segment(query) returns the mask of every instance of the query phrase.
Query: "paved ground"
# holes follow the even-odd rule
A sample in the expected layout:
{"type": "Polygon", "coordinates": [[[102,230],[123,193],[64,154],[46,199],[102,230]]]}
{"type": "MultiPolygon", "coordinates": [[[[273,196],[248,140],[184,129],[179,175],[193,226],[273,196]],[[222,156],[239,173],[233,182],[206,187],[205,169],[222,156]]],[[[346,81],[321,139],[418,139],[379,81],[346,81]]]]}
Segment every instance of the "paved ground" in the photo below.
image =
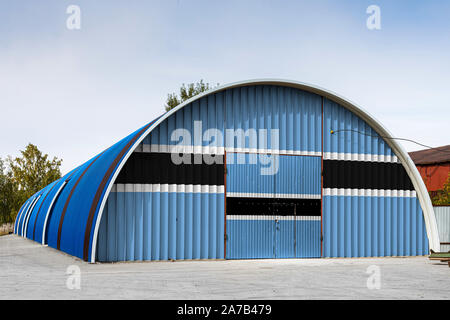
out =
{"type": "Polygon", "coordinates": [[[0,299],[172,299],[450,299],[450,269],[447,264],[429,261],[426,257],[404,258],[319,259],[254,260],[230,261],[141,262],[106,264],[89,264],[48,247],[44,247],[32,241],[26,240],[13,235],[0,236],[0,299]],[[69,290],[66,284],[68,277],[65,270],[72,265],[78,266],[81,271],[80,289],[69,290]],[[380,273],[380,289],[368,289],[367,284],[370,275],[366,270],[377,270],[377,266],[380,273]]]}

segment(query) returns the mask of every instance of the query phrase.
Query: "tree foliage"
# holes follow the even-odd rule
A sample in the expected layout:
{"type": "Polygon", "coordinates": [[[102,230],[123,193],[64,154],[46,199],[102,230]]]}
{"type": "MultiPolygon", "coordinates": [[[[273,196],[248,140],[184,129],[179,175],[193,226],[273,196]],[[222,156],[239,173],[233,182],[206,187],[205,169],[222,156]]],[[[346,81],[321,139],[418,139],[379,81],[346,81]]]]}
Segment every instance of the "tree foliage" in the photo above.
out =
{"type": "Polygon", "coordinates": [[[445,184],[444,185],[442,190],[439,190],[436,196],[432,198],[432,201],[433,205],[450,205],[450,171],[449,174],[445,184]]]}
{"type": "Polygon", "coordinates": [[[172,109],[181,103],[201,93],[209,90],[213,88],[209,83],[204,83],[203,80],[198,81],[200,82],[187,84],[187,85],[183,84],[180,88],[179,97],[176,93],[168,94],[168,96],[165,107],[165,110],[168,111],[172,109]]]}
{"type": "Polygon", "coordinates": [[[60,168],[62,161],[55,157],[50,160],[48,155],[39,150],[38,147],[30,143],[26,146],[25,150],[20,151],[21,156],[14,158],[8,157],[6,161],[0,159],[0,223],[13,222],[21,205],[34,194],[52,182],[60,178],[61,174],[60,168]]]}

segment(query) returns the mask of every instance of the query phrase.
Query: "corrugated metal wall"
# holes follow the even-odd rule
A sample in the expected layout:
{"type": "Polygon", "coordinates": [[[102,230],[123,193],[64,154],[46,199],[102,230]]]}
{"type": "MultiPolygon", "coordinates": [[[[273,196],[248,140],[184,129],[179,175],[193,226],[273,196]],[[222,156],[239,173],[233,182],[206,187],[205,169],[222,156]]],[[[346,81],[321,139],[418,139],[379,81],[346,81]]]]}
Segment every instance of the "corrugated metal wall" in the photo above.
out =
{"type": "Polygon", "coordinates": [[[219,93],[194,102],[179,111],[164,121],[147,136],[137,148],[122,170],[108,199],[101,222],[99,233],[97,257],[98,261],[108,261],[210,259],[224,259],[224,237],[225,223],[224,210],[225,200],[223,180],[224,174],[223,164],[224,144],[223,132],[224,94],[219,93]],[[191,163],[180,165],[173,164],[171,157],[171,148],[179,143],[183,146],[180,152],[190,156],[191,163]],[[210,155],[216,160],[217,164],[206,164],[202,157],[210,155]],[[174,133],[176,129],[185,129],[181,136],[174,133]],[[195,164],[197,155],[201,159],[199,164],[195,164]],[[219,136],[210,129],[218,129],[219,136]]]}
{"type": "MultiPolygon", "coordinates": [[[[239,150],[255,152],[269,152],[293,154],[320,155],[321,143],[321,98],[316,95],[293,89],[274,86],[250,86],[219,92],[196,101],[182,109],[161,123],[136,149],[135,153],[169,153],[174,145],[182,145],[181,153],[224,155],[226,145],[228,151],[239,150]],[[256,143],[248,138],[249,133],[248,129],[255,129],[257,136],[256,143]],[[272,131],[277,131],[278,145],[273,145],[270,136],[272,131]],[[176,135],[172,135],[178,127],[186,130],[176,135]],[[227,136],[227,129],[233,130],[232,135],[227,136]],[[260,129],[268,129],[266,135],[260,129]]],[[[177,184],[164,186],[160,183],[159,188],[174,188],[178,190],[189,188],[194,192],[137,192],[132,190],[150,187],[134,183],[124,183],[125,191],[117,191],[110,195],[99,233],[98,258],[104,261],[131,260],[141,259],[146,260],[171,259],[183,259],[183,254],[174,249],[173,233],[167,225],[178,226],[170,223],[170,218],[178,214],[177,203],[182,203],[180,197],[189,202],[185,205],[187,217],[191,214],[201,219],[185,230],[185,239],[181,241],[183,235],[176,232],[178,248],[183,248],[181,242],[186,241],[184,259],[211,258],[223,258],[224,234],[224,185],[218,185],[217,193],[205,193],[197,194],[197,188],[203,189],[209,185],[194,185],[177,184]],[[128,226],[120,237],[115,233],[118,216],[129,217],[124,222],[128,226]],[[136,223],[146,218],[155,223],[142,230],[136,227],[136,223]],[[209,236],[208,225],[217,231],[217,237],[213,237],[217,243],[208,242],[209,236]],[[152,243],[148,248],[135,239],[141,237],[141,232],[143,239],[152,243]],[[206,251],[206,247],[211,248],[216,247],[216,255],[206,251]],[[147,203],[150,198],[153,202],[150,210],[147,203]],[[214,215],[211,211],[210,205],[216,206],[214,215]],[[142,213],[135,217],[136,210],[142,213]],[[192,233],[192,242],[191,237],[187,232],[192,233]],[[161,203],[168,204],[161,207],[161,203]]],[[[290,186],[278,186],[279,193],[290,193],[285,188],[296,187],[296,193],[312,192],[292,182],[290,186]]],[[[277,176],[280,181],[288,179],[288,174],[277,176]]],[[[283,158],[281,166],[293,165],[283,158]]],[[[136,172],[145,174],[145,169],[132,169],[136,172]]],[[[115,187],[121,190],[120,183],[115,187]]],[[[273,176],[268,180],[275,181],[273,176]]],[[[160,162],[153,165],[159,167],[160,162]]]]}
{"type": "Polygon", "coordinates": [[[316,218],[297,216],[272,216],[251,214],[249,215],[241,215],[238,220],[231,216],[227,216],[227,259],[286,258],[316,258],[320,257],[320,229],[321,227],[320,216],[316,218]]]}
{"type": "MultiPolygon", "coordinates": [[[[422,212],[404,169],[391,149],[364,121],[338,104],[314,94],[287,87],[258,85],[229,89],[204,97],[183,108],[161,123],[134,152],[145,153],[156,159],[155,154],[169,154],[181,142],[182,148],[177,150],[195,157],[208,154],[220,158],[227,154],[227,175],[226,188],[227,198],[251,198],[300,199],[321,200],[321,179],[320,172],[322,156],[324,163],[323,214],[323,255],[329,257],[403,255],[427,254],[428,248],[422,212]],[[275,175],[261,175],[261,170],[274,164],[272,157],[262,164],[255,154],[282,154],[277,159],[275,175]],[[229,157],[244,153],[242,159],[234,158],[235,164],[242,160],[247,166],[234,165],[229,157]],[[175,129],[184,129],[174,134],[175,129]],[[272,141],[272,132],[277,139],[272,141]]],[[[214,258],[223,258],[224,218],[224,181],[213,177],[217,172],[206,167],[205,163],[182,169],[171,169],[155,161],[152,165],[166,175],[165,182],[151,183],[119,180],[116,192],[111,193],[101,226],[98,245],[98,258],[103,261],[214,258]],[[216,186],[217,192],[205,191],[216,186]]],[[[261,218],[255,212],[238,218],[226,212],[227,258],[248,257],[305,257],[320,256],[320,241],[307,239],[320,239],[320,218],[281,215],[261,218]]],[[[135,170],[134,174],[120,174],[127,177],[154,176],[148,168],[132,169],[124,167],[123,172],[135,170]]]]}
{"type": "Polygon", "coordinates": [[[405,170],[391,149],[381,137],[361,119],[343,107],[324,98],[324,125],[323,134],[324,138],[323,233],[323,257],[354,257],[424,255],[428,253],[428,243],[422,211],[411,182],[405,170]]]}
{"type": "Polygon", "coordinates": [[[223,259],[224,253],[224,193],[217,193],[217,188],[210,187],[210,190],[193,187],[189,193],[185,190],[167,189],[158,185],[147,185],[117,184],[108,199],[100,227],[98,253],[98,261],[164,260],[203,259],[223,259]]]}
{"type": "Polygon", "coordinates": [[[271,86],[248,86],[225,91],[225,97],[226,129],[234,130],[239,129],[245,130],[254,129],[258,132],[262,129],[267,131],[268,137],[267,142],[259,136],[252,141],[248,139],[241,142],[236,138],[232,139],[227,138],[226,144],[228,152],[259,152],[264,153],[268,150],[275,151],[284,154],[309,155],[321,156],[321,124],[322,118],[321,97],[315,94],[287,87],[271,86]],[[278,129],[279,141],[278,146],[274,146],[269,136],[278,129]]]}
{"type": "MultiPolygon", "coordinates": [[[[226,129],[230,130],[248,132],[250,137],[252,128],[257,132],[256,139],[242,138],[226,136],[227,164],[227,198],[250,198],[320,199],[320,157],[295,157],[286,155],[321,156],[322,101],[320,96],[295,89],[275,86],[250,86],[227,91],[228,95],[226,106],[226,129]],[[258,157],[267,152],[271,158],[272,169],[276,168],[273,175],[261,175],[268,162],[258,157]],[[267,137],[260,136],[260,132],[267,132],[267,137]],[[273,153],[283,155],[274,157],[273,153]],[[241,166],[240,161],[246,164],[241,166]]],[[[320,218],[294,217],[292,206],[290,215],[277,216],[274,212],[269,213],[252,212],[248,215],[233,214],[227,210],[227,258],[268,258],[309,257],[320,256],[320,218]]]]}
{"type": "Polygon", "coordinates": [[[137,151],[150,152],[169,152],[169,146],[180,145],[184,147],[179,151],[189,153],[224,154],[223,148],[224,144],[224,112],[225,104],[228,98],[228,93],[219,92],[196,101],[189,105],[181,109],[164,121],[156,128],[144,139],[142,144],[138,147],[137,151]],[[188,139],[184,139],[177,136],[174,132],[177,129],[185,129],[188,135],[183,137],[188,139]],[[216,128],[220,136],[213,136],[216,128]]]}
{"type": "Polygon", "coordinates": [[[313,156],[272,155],[274,163],[276,162],[277,171],[272,174],[260,174],[267,165],[261,163],[260,154],[243,154],[227,153],[227,196],[254,197],[265,197],[265,196],[282,198],[286,197],[291,198],[306,198],[320,198],[321,190],[321,158],[313,156]],[[243,163],[239,163],[238,159],[242,159],[243,163]]]}
{"type": "MultiPolygon", "coordinates": [[[[438,229],[440,241],[442,243],[450,243],[450,206],[434,206],[434,210],[436,218],[438,229]]],[[[441,244],[441,251],[444,252],[450,251],[450,245],[441,244]]]]}
{"type": "Polygon", "coordinates": [[[292,196],[302,198],[320,198],[321,190],[321,158],[313,156],[287,156],[281,155],[279,158],[279,171],[274,175],[275,181],[275,197],[290,197],[292,196]]]}
{"type": "Polygon", "coordinates": [[[248,162],[230,164],[230,158],[236,156],[227,152],[227,258],[232,259],[314,257],[320,257],[320,233],[321,225],[320,214],[321,180],[320,176],[321,168],[321,158],[312,156],[276,155],[279,170],[273,175],[261,175],[262,167],[259,162],[253,164],[249,161],[253,155],[246,154],[242,159],[248,162]],[[314,216],[304,209],[304,205],[311,201],[318,201],[318,206],[314,216]],[[231,207],[230,200],[238,204],[231,207]]]}
{"type": "Polygon", "coordinates": [[[354,160],[369,161],[392,161],[397,162],[397,158],[392,150],[384,140],[363,120],[352,112],[336,103],[325,98],[324,101],[324,114],[323,118],[324,126],[323,137],[324,159],[354,160]],[[331,130],[335,131],[340,130],[353,130],[331,134],[331,130]]]}
{"type": "Polygon", "coordinates": [[[324,196],[323,222],[324,246],[323,257],[369,257],[392,256],[409,256],[424,255],[428,253],[428,243],[422,211],[418,199],[411,194],[402,197],[377,195],[376,191],[367,191],[357,195],[342,195],[324,196]]]}

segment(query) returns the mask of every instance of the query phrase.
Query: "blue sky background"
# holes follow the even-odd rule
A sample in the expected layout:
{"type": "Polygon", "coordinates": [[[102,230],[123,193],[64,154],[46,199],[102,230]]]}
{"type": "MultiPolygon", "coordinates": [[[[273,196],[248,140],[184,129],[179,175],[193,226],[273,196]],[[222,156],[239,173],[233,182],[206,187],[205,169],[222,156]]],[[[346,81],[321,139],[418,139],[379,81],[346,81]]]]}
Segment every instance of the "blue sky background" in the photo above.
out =
{"type": "MultiPolygon", "coordinates": [[[[450,109],[450,1],[382,1],[378,0],[292,1],[219,1],[209,0],[123,1],[103,0],[69,1],[1,0],[0,5],[0,157],[15,155],[29,142],[36,144],[45,152],[63,159],[63,172],[70,170],[162,113],[167,93],[177,91],[181,84],[203,79],[208,82],[224,84],[235,81],[258,78],[279,78],[296,80],[320,86],[338,93],[362,106],[384,124],[395,136],[413,139],[432,146],[449,145],[450,109]],[[381,7],[381,30],[370,31],[366,27],[366,9],[371,3],[381,7]],[[81,30],[67,30],[66,25],[66,9],[71,3],[81,7],[81,30]]],[[[422,149],[417,145],[401,142],[408,151],[422,149]]]]}

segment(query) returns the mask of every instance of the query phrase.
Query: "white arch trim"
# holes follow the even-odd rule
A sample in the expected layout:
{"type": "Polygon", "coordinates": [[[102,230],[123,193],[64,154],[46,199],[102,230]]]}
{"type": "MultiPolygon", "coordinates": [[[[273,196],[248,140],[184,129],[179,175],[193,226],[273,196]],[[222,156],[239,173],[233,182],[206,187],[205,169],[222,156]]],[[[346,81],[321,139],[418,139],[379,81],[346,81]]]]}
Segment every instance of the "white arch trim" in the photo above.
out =
{"type": "Polygon", "coordinates": [[[14,229],[14,234],[18,234],[19,232],[19,227],[18,227],[20,223],[22,216],[24,212],[28,206],[30,202],[30,199],[28,199],[22,206],[17,215],[16,218],[14,229]]]}
{"type": "MultiPolygon", "coordinates": [[[[156,121],[140,136],[129,150],[118,166],[111,180],[103,197],[96,220],[91,249],[90,263],[95,263],[95,259],[99,226],[105,204],[115,180],[126,162],[136,148],[148,134],[166,119],[187,105],[206,96],[222,91],[238,87],[256,85],[274,85],[290,87],[317,94],[335,102],[341,105],[357,115],[368,123],[379,135],[392,138],[391,133],[376,119],[361,107],[347,99],[335,93],[320,87],[297,81],[280,79],[257,79],[236,82],[219,86],[198,95],[184,102],[167,112],[156,121]]],[[[433,208],[431,201],[424,183],[416,167],[406,151],[396,140],[390,139],[386,139],[386,143],[390,146],[401,162],[409,176],[413,184],[423,211],[427,234],[429,242],[429,247],[435,251],[440,251],[440,245],[437,226],[433,208]]]]}

